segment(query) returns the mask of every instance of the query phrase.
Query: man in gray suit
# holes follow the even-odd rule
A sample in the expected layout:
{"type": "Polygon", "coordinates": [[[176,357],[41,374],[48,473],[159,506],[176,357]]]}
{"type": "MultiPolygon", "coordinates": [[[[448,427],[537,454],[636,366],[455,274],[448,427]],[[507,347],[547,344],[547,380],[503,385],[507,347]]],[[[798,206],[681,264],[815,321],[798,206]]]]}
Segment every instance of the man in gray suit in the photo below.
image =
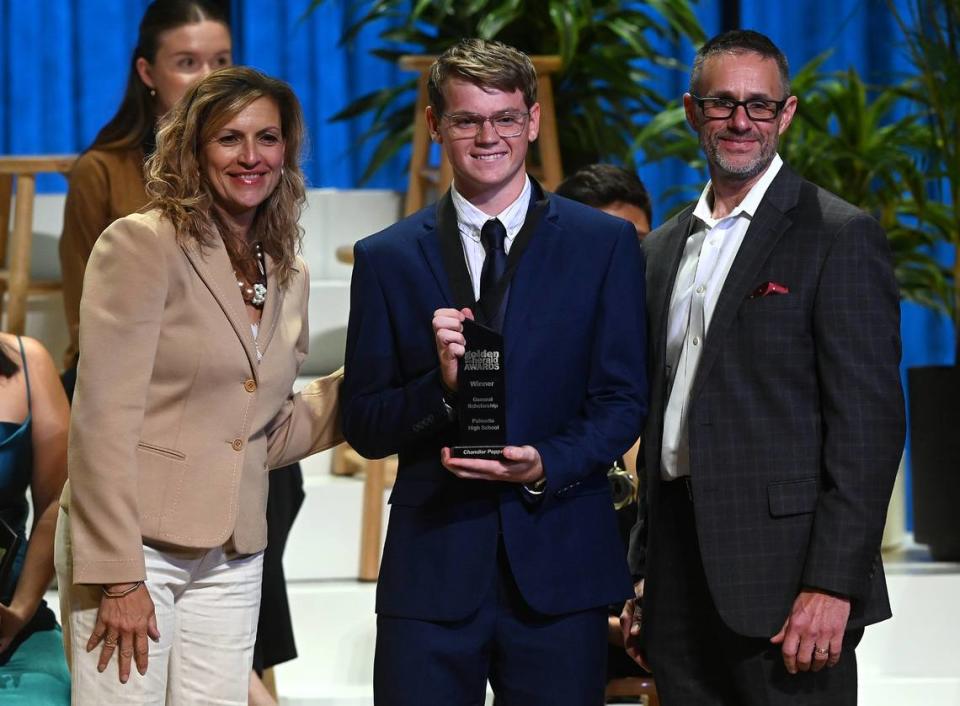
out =
{"type": "Polygon", "coordinates": [[[795,174],[777,155],[778,140],[793,120],[798,98],[790,95],[787,60],[768,38],[753,31],[732,31],[713,38],[698,52],[684,104],[689,125],[698,133],[712,177],[699,201],[646,237],[647,293],[652,384],[650,414],[644,436],[646,451],[645,499],[631,540],[630,563],[642,600],[628,602],[621,620],[632,656],[650,662],[664,706],[856,705],[856,648],[866,626],[891,616],[879,550],[886,509],[902,449],[905,413],[898,369],[900,354],[898,293],[885,234],[870,216],[795,174]]]}

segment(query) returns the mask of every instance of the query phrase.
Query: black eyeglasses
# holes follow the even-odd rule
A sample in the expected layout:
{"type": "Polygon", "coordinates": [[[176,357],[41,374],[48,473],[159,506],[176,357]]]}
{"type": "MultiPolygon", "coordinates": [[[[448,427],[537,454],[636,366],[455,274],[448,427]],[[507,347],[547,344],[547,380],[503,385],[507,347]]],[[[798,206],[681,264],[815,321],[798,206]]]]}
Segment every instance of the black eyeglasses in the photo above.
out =
{"type": "Polygon", "coordinates": [[[739,101],[727,98],[700,97],[690,94],[700,108],[707,119],[727,119],[731,117],[739,106],[743,106],[749,119],[756,121],[769,121],[774,119],[782,110],[789,98],[778,101],[758,99],[739,101]]]}
{"type": "Polygon", "coordinates": [[[484,124],[489,121],[496,132],[502,138],[518,137],[522,133],[530,112],[504,112],[488,116],[469,113],[443,114],[442,119],[447,121],[451,135],[454,139],[475,138],[483,129],[484,124]]]}

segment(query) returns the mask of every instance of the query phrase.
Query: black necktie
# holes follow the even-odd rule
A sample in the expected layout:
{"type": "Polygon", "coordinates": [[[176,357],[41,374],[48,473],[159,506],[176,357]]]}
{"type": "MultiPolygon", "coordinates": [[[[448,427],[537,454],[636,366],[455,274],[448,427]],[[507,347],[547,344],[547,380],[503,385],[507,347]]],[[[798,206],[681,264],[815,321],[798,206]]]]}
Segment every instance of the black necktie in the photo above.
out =
{"type": "Polygon", "coordinates": [[[503,244],[507,237],[507,230],[499,220],[494,218],[484,223],[480,233],[480,241],[487,253],[483,260],[483,268],[480,272],[480,307],[485,315],[487,325],[498,332],[503,324],[503,304],[506,300],[506,294],[503,301],[498,302],[496,295],[497,284],[507,268],[507,254],[503,248],[503,244]]]}
{"type": "Polygon", "coordinates": [[[498,312],[490,311],[487,307],[495,303],[490,301],[494,296],[495,289],[506,268],[507,257],[504,247],[506,235],[506,229],[498,219],[491,219],[484,224],[481,231],[481,241],[486,252],[480,279],[480,297],[479,302],[485,305],[484,309],[492,320],[498,318],[498,312]]]}

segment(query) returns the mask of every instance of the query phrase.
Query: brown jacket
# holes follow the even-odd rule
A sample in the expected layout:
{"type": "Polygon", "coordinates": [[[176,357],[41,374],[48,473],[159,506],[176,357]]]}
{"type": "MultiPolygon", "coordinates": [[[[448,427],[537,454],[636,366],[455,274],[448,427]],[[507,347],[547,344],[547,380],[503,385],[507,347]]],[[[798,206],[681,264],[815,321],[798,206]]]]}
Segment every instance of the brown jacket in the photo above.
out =
{"type": "Polygon", "coordinates": [[[65,355],[65,367],[72,367],[78,350],[80,300],[85,269],[95,242],[102,232],[115,220],[140,210],[148,201],[144,188],[143,153],[140,148],[123,150],[89,150],[78,158],[69,176],[69,186],[65,203],[63,230],[59,243],[65,315],[70,335],[70,346],[65,355]]]}
{"type": "Polygon", "coordinates": [[[172,225],[154,210],[120,219],[107,228],[97,242],[89,261],[81,306],[81,356],[70,431],[68,470],[70,479],[63,500],[71,517],[75,583],[113,583],[144,579],[143,543],[189,548],[211,548],[229,543],[241,555],[262,550],[266,543],[267,469],[292,462],[340,441],[337,400],[341,372],[317,380],[296,396],[290,390],[308,346],[307,305],[309,278],[302,260],[282,291],[275,276],[268,277],[268,294],[256,344],[227,253],[221,242],[201,250],[195,241],[178,245],[172,225]],[[264,357],[257,364],[257,347],[264,357]]]}

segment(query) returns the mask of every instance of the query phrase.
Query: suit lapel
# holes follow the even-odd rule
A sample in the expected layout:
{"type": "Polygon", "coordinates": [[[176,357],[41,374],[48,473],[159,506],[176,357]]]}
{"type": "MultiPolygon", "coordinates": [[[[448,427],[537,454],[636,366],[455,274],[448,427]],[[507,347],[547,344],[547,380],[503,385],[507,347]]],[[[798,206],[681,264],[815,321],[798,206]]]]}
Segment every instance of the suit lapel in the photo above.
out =
{"type": "MultiPolygon", "coordinates": [[[[556,228],[556,213],[548,197],[539,183],[530,176],[531,193],[527,212],[522,226],[513,241],[506,263],[506,268],[497,286],[491,303],[494,311],[484,311],[486,320],[493,328],[505,331],[506,313],[509,309],[510,293],[515,276],[519,269],[524,255],[535,235],[541,232],[540,225],[547,215],[553,214],[551,222],[553,228],[556,228]]],[[[546,233],[553,229],[552,228],[542,230],[546,233]]]]}
{"type": "Polygon", "coordinates": [[[787,214],[798,201],[801,179],[784,164],[779,173],[767,190],[746,233],[726,279],[711,320],[694,384],[691,390],[690,399],[695,399],[719,352],[724,335],[734,319],[743,301],[753,289],[758,272],[767,259],[784,232],[793,222],[787,214]]]}
{"type": "Polygon", "coordinates": [[[645,442],[650,454],[655,449],[655,460],[647,460],[651,468],[659,468],[663,415],[666,403],[666,343],[669,307],[680,261],[694,221],[692,217],[693,206],[679,215],[673,227],[661,237],[645,239],[643,246],[648,265],[646,273],[646,292],[650,330],[648,351],[650,358],[648,362],[651,372],[651,384],[649,424],[647,428],[645,442]]]}
{"type": "MultiPolygon", "coordinates": [[[[525,250],[515,252],[513,248],[518,246],[515,240],[510,255],[522,256],[516,264],[517,269],[511,280],[502,329],[507,345],[508,366],[511,348],[510,341],[522,339],[524,329],[529,324],[528,317],[555,307],[557,301],[562,301],[552,289],[557,286],[555,273],[562,270],[561,263],[555,259],[563,256],[560,238],[556,237],[559,227],[555,205],[548,197],[544,212],[525,241],[525,250]],[[521,302],[515,306],[511,306],[512,302],[521,302]]],[[[531,198],[536,199],[536,190],[531,198]]],[[[532,207],[528,219],[533,215],[532,207]]],[[[531,207],[535,206],[532,199],[531,207]]]]}
{"type": "Polygon", "coordinates": [[[257,341],[257,345],[262,355],[265,355],[276,328],[282,309],[284,291],[279,285],[275,270],[275,263],[270,256],[265,254],[265,265],[268,273],[267,282],[267,296],[262,313],[257,341]]]}
{"type": "MultiPolygon", "coordinates": [[[[207,287],[223,311],[235,331],[246,354],[255,378],[258,370],[256,351],[249,320],[237,284],[237,280],[222,240],[218,237],[210,244],[202,247],[192,238],[180,244],[198,275],[207,287]]],[[[269,281],[268,283],[268,303],[270,298],[269,281]]]]}
{"type": "Polygon", "coordinates": [[[447,303],[458,309],[475,305],[470,277],[460,243],[456,217],[449,191],[438,203],[434,212],[426,216],[418,242],[422,253],[447,303]]]}
{"type": "MultiPolygon", "coordinates": [[[[472,282],[463,251],[457,217],[449,189],[432,211],[425,215],[418,241],[422,253],[447,303],[458,309],[468,307],[476,311],[477,302],[474,297],[472,282]]],[[[556,228],[554,207],[540,185],[534,180],[528,219],[539,202],[546,198],[546,214],[535,223],[532,233],[521,240],[519,233],[508,258],[508,269],[516,262],[517,271],[510,283],[502,331],[509,340],[510,334],[508,330],[522,324],[523,312],[536,310],[525,305],[519,313],[511,314],[510,302],[517,287],[520,287],[519,299],[526,302],[533,297],[543,297],[543,292],[550,286],[550,266],[523,267],[523,262],[547,263],[556,238],[549,237],[550,232],[556,228]],[[526,247],[537,252],[523,258],[526,247]]]]}
{"type": "MultiPolygon", "coordinates": [[[[463,250],[456,212],[449,190],[438,203],[433,215],[435,220],[429,218],[424,223],[424,231],[419,240],[421,249],[446,298],[453,301],[455,308],[469,307],[477,314],[473,287],[463,250]]],[[[542,230],[542,221],[551,218],[552,208],[542,188],[536,181],[532,180],[532,191],[527,220],[515,239],[508,257],[502,296],[507,299],[506,304],[509,313],[509,291],[515,281],[509,278],[510,271],[516,267],[518,276],[525,249],[542,230]],[[541,206],[547,210],[547,216],[543,218],[535,210],[541,206]],[[528,223],[532,230],[527,232],[528,223]]]]}
{"type": "Polygon", "coordinates": [[[645,247],[648,262],[653,264],[648,268],[646,291],[649,311],[655,315],[650,317],[657,327],[653,333],[656,346],[654,361],[661,368],[665,360],[666,341],[669,306],[678,271],[680,260],[692,227],[695,221],[692,216],[692,207],[679,215],[677,223],[665,237],[654,245],[645,247]]]}

